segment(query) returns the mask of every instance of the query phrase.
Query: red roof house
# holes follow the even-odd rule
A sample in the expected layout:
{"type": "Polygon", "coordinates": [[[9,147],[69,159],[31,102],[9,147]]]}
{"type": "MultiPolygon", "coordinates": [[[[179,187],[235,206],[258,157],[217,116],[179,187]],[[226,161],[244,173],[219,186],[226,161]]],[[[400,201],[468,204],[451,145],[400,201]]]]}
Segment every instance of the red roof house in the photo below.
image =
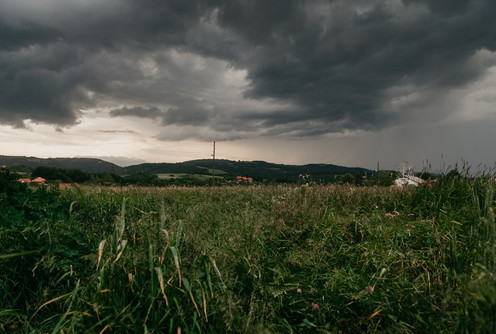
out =
{"type": "Polygon", "coordinates": [[[31,182],[39,184],[44,184],[46,180],[46,179],[39,177],[36,178],[31,181],[31,182]]]}
{"type": "Polygon", "coordinates": [[[253,182],[253,178],[240,176],[237,176],[237,181],[238,183],[245,182],[253,182]]]}

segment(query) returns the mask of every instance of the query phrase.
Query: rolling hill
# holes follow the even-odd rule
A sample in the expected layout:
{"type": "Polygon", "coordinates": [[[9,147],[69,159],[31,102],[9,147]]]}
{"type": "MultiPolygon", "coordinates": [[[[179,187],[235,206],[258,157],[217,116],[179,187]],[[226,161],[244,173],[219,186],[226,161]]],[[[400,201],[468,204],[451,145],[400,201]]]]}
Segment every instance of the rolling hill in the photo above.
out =
{"type": "MultiPolygon", "coordinates": [[[[348,173],[355,174],[367,173],[370,174],[375,171],[357,167],[347,167],[329,164],[288,165],[271,163],[263,161],[237,161],[218,159],[215,164],[216,170],[216,175],[235,175],[252,177],[258,180],[279,181],[293,181],[301,177],[299,175],[308,175],[314,180],[330,180],[336,175],[340,175],[348,173]]],[[[202,160],[194,160],[178,163],[150,163],[140,164],[123,168],[123,173],[130,174],[141,172],[146,172],[155,174],[176,173],[205,174],[212,174],[213,161],[207,158],[202,160]]]]}
{"type": "MultiPolygon", "coordinates": [[[[19,169],[21,165],[31,169],[39,166],[72,169],[79,169],[86,172],[95,173],[113,173],[123,175],[142,173],[159,174],[171,174],[175,173],[211,175],[213,165],[211,159],[194,160],[177,163],[146,163],[125,167],[121,167],[109,162],[100,159],[88,158],[51,158],[45,159],[33,157],[13,156],[0,156],[0,165],[6,165],[19,169]]],[[[308,175],[308,179],[315,181],[331,181],[338,175],[349,173],[356,175],[366,173],[370,175],[375,171],[357,167],[347,167],[330,164],[317,164],[295,165],[276,164],[263,161],[236,161],[220,159],[215,161],[216,175],[221,176],[248,176],[260,181],[292,182],[299,179],[304,175],[308,175]]]]}
{"type": "Polygon", "coordinates": [[[26,166],[28,170],[38,167],[52,167],[68,169],[77,169],[91,173],[114,173],[119,174],[123,168],[121,167],[109,162],[100,159],[90,158],[43,158],[20,156],[8,156],[0,155],[0,165],[6,165],[17,170],[26,168],[22,168],[26,166]]]}

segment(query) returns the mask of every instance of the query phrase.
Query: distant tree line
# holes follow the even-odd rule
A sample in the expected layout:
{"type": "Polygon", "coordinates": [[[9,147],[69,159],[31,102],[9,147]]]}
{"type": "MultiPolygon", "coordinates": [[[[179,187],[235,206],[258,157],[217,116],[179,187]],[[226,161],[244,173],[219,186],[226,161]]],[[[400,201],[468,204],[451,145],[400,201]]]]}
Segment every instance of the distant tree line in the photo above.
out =
{"type": "Polygon", "coordinates": [[[82,183],[91,180],[93,174],[82,171],[78,169],[64,169],[52,167],[45,167],[41,166],[34,169],[31,173],[33,178],[37,177],[41,177],[47,180],[64,182],[69,183],[82,183]]]}
{"type": "Polygon", "coordinates": [[[61,168],[40,166],[31,171],[31,178],[41,177],[50,182],[77,183],[104,184],[118,184],[122,181],[122,177],[113,173],[90,173],[82,171],[78,169],[67,169],[61,168]]]}
{"type": "MultiPolygon", "coordinates": [[[[195,174],[188,174],[162,179],[156,174],[148,172],[139,172],[127,175],[120,175],[113,173],[91,173],[82,171],[78,169],[68,169],[53,167],[48,167],[40,166],[31,171],[32,178],[41,177],[50,182],[56,183],[57,182],[102,185],[127,185],[150,186],[204,186],[211,185],[211,179],[205,176],[201,177],[195,174]]],[[[287,175],[276,178],[255,179],[258,183],[269,184],[294,183],[299,184],[333,184],[374,185],[387,186],[392,184],[397,175],[393,172],[381,172],[377,174],[368,175],[364,173],[351,173],[328,175],[301,175],[297,176],[287,175]]],[[[236,176],[226,175],[218,180],[217,184],[236,184],[236,176]]]]}
{"type": "Polygon", "coordinates": [[[83,184],[106,185],[127,185],[150,186],[166,186],[170,185],[187,186],[202,186],[212,184],[208,178],[199,178],[192,175],[183,175],[177,178],[161,179],[155,174],[147,172],[140,172],[123,176],[113,173],[90,173],[82,171],[78,169],[68,169],[52,167],[46,167],[40,166],[31,171],[31,178],[41,177],[52,183],[76,183],[83,184]]]}
{"type": "MultiPolygon", "coordinates": [[[[115,173],[91,173],[76,169],[70,169],[40,166],[31,171],[31,178],[41,177],[52,183],[72,183],[102,185],[115,185],[162,186],[207,186],[212,184],[212,179],[207,175],[191,174],[172,175],[166,178],[159,178],[158,175],[150,172],[138,172],[127,175],[119,175],[115,173]]],[[[389,186],[393,185],[395,179],[399,177],[399,173],[394,171],[382,171],[371,173],[361,172],[351,173],[319,175],[282,175],[276,178],[254,178],[255,183],[262,184],[279,184],[283,183],[304,184],[346,184],[364,186],[389,186]]],[[[218,185],[226,184],[237,185],[236,176],[227,174],[222,176],[218,176],[216,183],[218,185]]],[[[425,180],[435,178],[431,174],[425,172],[416,174],[425,180]]],[[[445,175],[452,177],[460,174],[455,170],[445,175]]]]}

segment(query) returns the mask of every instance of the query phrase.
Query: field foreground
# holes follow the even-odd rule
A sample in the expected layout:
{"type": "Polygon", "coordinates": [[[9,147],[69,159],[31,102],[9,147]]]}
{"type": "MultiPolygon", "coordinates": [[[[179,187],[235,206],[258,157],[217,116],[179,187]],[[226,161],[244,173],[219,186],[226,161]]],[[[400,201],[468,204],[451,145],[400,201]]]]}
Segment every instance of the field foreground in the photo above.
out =
{"type": "Polygon", "coordinates": [[[48,189],[32,190],[13,183],[3,174],[0,191],[0,294],[0,331],[19,333],[223,333],[356,333],[367,332],[390,333],[496,333],[495,181],[487,177],[472,179],[460,177],[442,179],[433,186],[406,189],[339,186],[281,186],[213,188],[92,188],[72,189],[60,193],[48,189]]]}

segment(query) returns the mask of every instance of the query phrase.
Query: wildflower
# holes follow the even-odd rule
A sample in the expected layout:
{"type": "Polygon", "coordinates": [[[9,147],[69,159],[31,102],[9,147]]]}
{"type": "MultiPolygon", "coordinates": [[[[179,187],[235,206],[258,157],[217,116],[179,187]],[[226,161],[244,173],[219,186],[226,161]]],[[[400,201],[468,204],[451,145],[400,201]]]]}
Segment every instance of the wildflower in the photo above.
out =
{"type": "Polygon", "coordinates": [[[373,286],[367,285],[369,286],[365,286],[365,290],[370,293],[373,293],[374,289],[374,286],[373,286]]]}
{"type": "Polygon", "coordinates": [[[296,291],[296,292],[301,294],[302,292],[301,288],[298,288],[296,291]]]}
{"type": "Polygon", "coordinates": [[[312,310],[317,311],[321,310],[320,309],[320,305],[319,305],[315,303],[311,303],[312,310]]]}

